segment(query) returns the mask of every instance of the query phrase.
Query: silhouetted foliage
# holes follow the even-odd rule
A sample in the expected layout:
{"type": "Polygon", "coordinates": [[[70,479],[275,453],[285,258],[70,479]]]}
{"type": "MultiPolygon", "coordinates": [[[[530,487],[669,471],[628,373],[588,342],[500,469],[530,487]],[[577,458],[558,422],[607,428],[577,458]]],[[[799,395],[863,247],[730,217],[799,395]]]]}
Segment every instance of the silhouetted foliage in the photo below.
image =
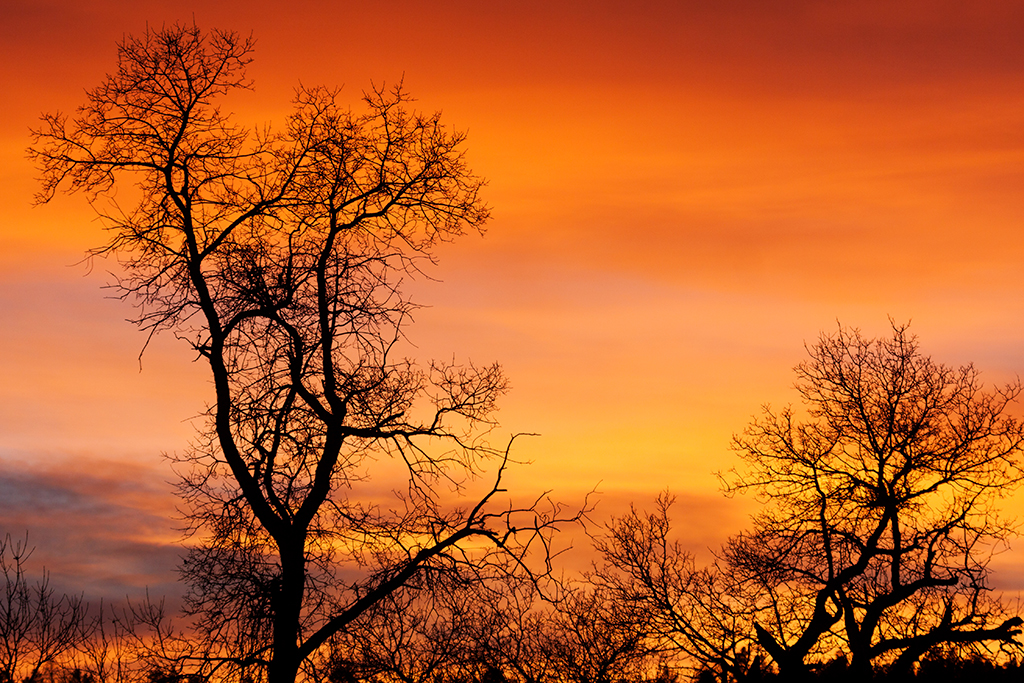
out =
{"type": "Polygon", "coordinates": [[[360,113],[337,104],[337,90],[298,87],[294,110],[281,131],[245,128],[220,109],[222,96],[250,85],[245,75],[254,43],[235,34],[174,25],[123,41],[117,71],[93,90],[75,117],[45,115],[30,153],[41,168],[43,203],[60,188],[87,193],[110,229],[111,240],[92,254],[115,256],[121,263],[117,291],[138,306],[137,325],[152,334],[167,330],[187,341],[209,367],[214,397],[198,444],[179,461],[183,512],[194,541],[180,572],[191,587],[185,602],[195,639],[176,638],[149,613],[143,615],[168,662],[191,663],[196,675],[223,674],[288,683],[335,637],[406,588],[422,585],[427,574],[459,574],[464,581],[492,571],[521,570],[528,548],[551,530],[561,512],[495,506],[509,452],[482,440],[507,383],[499,367],[436,362],[422,368],[399,354],[414,306],[401,290],[438,243],[481,228],[489,212],[478,196],[482,182],[469,171],[462,154],[464,135],[445,129],[438,116],[414,113],[402,88],[372,90],[364,96],[360,113]],[[134,180],[139,201],[128,209],[101,200],[134,180]],[[486,486],[477,481],[484,460],[497,462],[497,473],[486,486]]]}
{"type": "MultiPolygon", "coordinates": [[[[938,647],[923,655],[914,673],[914,680],[922,682],[939,681],[963,682],[1008,683],[1021,680],[1024,675],[1024,670],[1018,658],[1004,663],[997,663],[976,653],[966,657],[962,656],[956,648],[938,647]]],[[[882,680],[893,682],[912,679],[905,670],[904,671],[882,672],[882,680]]]]}
{"type": "MultiPolygon", "coordinates": [[[[1019,682],[1024,671],[1017,659],[998,664],[991,659],[976,655],[964,657],[954,651],[940,649],[926,654],[918,664],[910,670],[895,671],[885,667],[874,667],[866,672],[855,672],[849,667],[847,658],[841,655],[811,667],[799,679],[809,681],[821,681],[825,683],[860,683],[871,681],[878,683],[976,683],[980,681],[999,683],[1019,682]]],[[[767,669],[753,671],[746,681],[774,681],[785,683],[796,679],[767,669]]],[[[721,679],[711,670],[701,670],[693,680],[697,683],[716,683],[721,679]]]]}
{"type": "Polygon", "coordinates": [[[157,666],[149,669],[146,673],[146,679],[147,683],[206,683],[207,677],[200,675],[183,673],[173,669],[168,669],[157,666]]]}

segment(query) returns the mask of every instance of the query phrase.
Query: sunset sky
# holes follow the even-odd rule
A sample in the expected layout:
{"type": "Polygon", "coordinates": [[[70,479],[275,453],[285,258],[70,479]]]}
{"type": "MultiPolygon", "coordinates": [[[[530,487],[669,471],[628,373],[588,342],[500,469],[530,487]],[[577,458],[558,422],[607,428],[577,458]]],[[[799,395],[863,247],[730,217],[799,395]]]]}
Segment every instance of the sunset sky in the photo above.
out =
{"type": "MultiPolygon", "coordinates": [[[[172,593],[177,553],[172,473],[160,454],[181,452],[193,434],[189,421],[210,397],[205,374],[185,346],[169,337],[158,339],[138,363],[144,337],[125,321],[131,307],[104,297],[105,264],[89,270],[78,261],[105,237],[83,197],[64,197],[34,209],[35,172],[25,157],[29,131],[42,112],[72,111],[116,64],[116,43],[125,35],[178,20],[255,35],[254,89],[224,102],[243,122],[281,124],[297,83],[339,85],[353,105],[369,84],[403,82],[423,110],[443,110],[446,123],[468,132],[468,160],[490,182],[485,194],[494,216],[486,234],[443,247],[433,281],[414,286],[423,309],[410,333],[422,356],[502,362],[514,388],[501,407],[501,433],[540,433],[517,444],[517,455],[534,463],[516,471],[509,488],[525,496],[547,489],[570,503],[595,487],[603,493],[597,517],[650,501],[667,487],[680,497],[674,516],[680,537],[702,554],[743,527],[752,501],[723,499],[713,472],[734,465],[728,442],[763,405],[794,402],[792,367],[804,357],[803,345],[841,322],[880,336],[895,322],[910,321],[926,352],[950,365],[975,362],[989,382],[1003,382],[1024,371],[1024,60],[1024,6],[1019,2],[827,2],[823,1],[581,2],[154,2],[1,0],[0,187],[0,530],[29,537],[57,580],[97,598],[141,591],[172,593]]],[[[1023,541],[999,560],[998,584],[1012,591],[1024,589],[1023,541]]],[[[1024,516],[1024,495],[1007,503],[1024,516]]]]}

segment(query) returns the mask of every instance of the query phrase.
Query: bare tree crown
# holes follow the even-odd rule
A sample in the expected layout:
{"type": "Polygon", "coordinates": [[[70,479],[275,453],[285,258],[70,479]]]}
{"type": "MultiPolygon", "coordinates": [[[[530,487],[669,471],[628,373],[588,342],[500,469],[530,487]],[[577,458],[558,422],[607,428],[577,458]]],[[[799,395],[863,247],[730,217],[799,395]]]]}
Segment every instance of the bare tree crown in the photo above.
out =
{"type": "Polygon", "coordinates": [[[762,590],[765,624],[758,624],[758,640],[781,666],[798,666],[814,648],[826,647],[834,626],[840,622],[855,665],[867,669],[872,661],[893,661],[904,669],[937,643],[1008,642],[1019,633],[1020,618],[1005,618],[1001,605],[989,599],[989,559],[1014,532],[1013,525],[998,514],[996,502],[1021,483],[1024,425],[1007,411],[1023,389],[1019,381],[986,392],[974,367],[949,368],[922,354],[916,338],[904,326],[894,325],[892,338],[866,339],[858,330],[845,328],[821,337],[795,371],[808,420],[801,420],[791,407],[775,412],[768,407],[733,444],[747,468],[725,480],[727,492],[753,490],[766,501],[766,509],[754,518],[754,529],[731,540],[724,553],[733,569],[762,590]]]}
{"type": "Polygon", "coordinates": [[[548,534],[560,516],[557,505],[543,515],[536,507],[493,509],[509,450],[491,447],[484,438],[507,382],[499,366],[436,361],[423,367],[400,353],[415,305],[402,289],[439,242],[482,228],[490,212],[479,196],[484,182],[471,173],[464,158],[464,135],[444,127],[438,114],[417,114],[401,86],[367,91],[357,111],[338,104],[338,90],[298,87],[293,111],[282,130],[244,127],[221,108],[225,96],[251,85],[245,73],[253,52],[253,39],[179,24],[125,39],[118,49],[118,70],[91,91],[75,116],[45,115],[29,152],[40,167],[43,203],[59,189],[85,193],[106,221],[111,240],[91,253],[119,259],[118,292],[138,306],[137,324],[153,334],[167,329],[190,344],[209,367],[214,389],[207,422],[194,448],[179,459],[183,512],[195,537],[181,571],[192,587],[187,606],[210,649],[195,661],[262,671],[270,681],[288,683],[328,640],[401,587],[414,585],[424,571],[475,571],[507,561],[520,566],[527,546],[548,534]],[[386,504],[370,483],[382,458],[401,463],[406,475],[386,504]],[[463,485],[477,477],[482,458],[500,463],[491,487],[478,498],[459,501],[463,485]],[[120,206],[113,197],[128,182],[135,182],[131,206],[120,206]]]}

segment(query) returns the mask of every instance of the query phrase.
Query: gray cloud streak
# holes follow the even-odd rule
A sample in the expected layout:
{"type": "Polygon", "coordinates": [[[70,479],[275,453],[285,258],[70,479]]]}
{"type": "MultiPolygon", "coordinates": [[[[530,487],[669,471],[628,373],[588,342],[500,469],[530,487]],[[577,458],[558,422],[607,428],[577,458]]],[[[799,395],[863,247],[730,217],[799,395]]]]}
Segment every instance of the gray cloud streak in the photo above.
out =
{"type": "Polygon", "coordinates": [[[0,533],[10,534],[14,540],[24,540],[27,533],[29,546],[35,548],[29,564],[29,576],[34,580],[41,576],[44,567],[50,574],[51,584],[61,592],[84,593],[88,601],[143,598],[147,589],[153,598],[166,597],[175,605],[182,594],[175,570],[183,550],[176,542],[173,495],[163,473],[125,463],[33,456],[25,461],[0,452],[0,533]]]}

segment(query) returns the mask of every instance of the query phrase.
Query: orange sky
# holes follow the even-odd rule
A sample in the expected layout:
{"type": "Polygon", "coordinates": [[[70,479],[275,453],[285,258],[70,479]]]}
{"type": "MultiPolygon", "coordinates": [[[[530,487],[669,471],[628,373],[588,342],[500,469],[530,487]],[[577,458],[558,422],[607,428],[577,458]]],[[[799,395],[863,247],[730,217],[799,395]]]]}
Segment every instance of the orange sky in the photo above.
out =
{"type": "MultiPolygon", "coordinates": [[[[115,595],[145,583],[169,590],[174,563],[171,476],[159,453],[182,450],[207,393],[204,375],[183,346],[160,339],[137,367],[143,337],[122,321],[131,311],[101,293],[102,275],[71,265],[103,236],[80,196],[30,209],[34,172],[24,158],[28,130],[42,111],[72,110],[115,64],[115,41],[150,25],[185,20],[256,35],[255,89],[226,105],[248,121],[282,121],[295,83],[342,85],[354,102],[369,83],[402,78],[424,109],[443,109],[447,122],[468,131],[470,165],[490,181],[486,196],[495,213],[486,238],[467,238],[442,250],[436,281],[416,285],[426,309],[411,334],[423,357],[467,357],[503,363],[515,387],[500,412],[504,431],[543,434],[520,445],[520,455],[535,462],[515,475],[516,490],[550,489],[569,501],[599,483],[609,511],[634,498],[644,504],[666,486],[682,495],[677,517],[682,536],[700,549],[741,528],[749,502],[721,501],[711,471],[731,466],[728,441],[765,402],[786,403],[803,344],[840,321],[885,334],[888,316],[912,323],[926,351],[946,363],[975,362],[993,382],[1024,370],[1024,291],[1018,262],[1024,250],[1024,7],[1018,2],[586,2],[423,2],[50,2],[0,0],[3,92],[0,155],[0,522],[16,534],[27,528],[57,577],[115,595]]],[[[1024,547],[1003,558],[1002,585],[1024,588],[1024,547]]]]}

